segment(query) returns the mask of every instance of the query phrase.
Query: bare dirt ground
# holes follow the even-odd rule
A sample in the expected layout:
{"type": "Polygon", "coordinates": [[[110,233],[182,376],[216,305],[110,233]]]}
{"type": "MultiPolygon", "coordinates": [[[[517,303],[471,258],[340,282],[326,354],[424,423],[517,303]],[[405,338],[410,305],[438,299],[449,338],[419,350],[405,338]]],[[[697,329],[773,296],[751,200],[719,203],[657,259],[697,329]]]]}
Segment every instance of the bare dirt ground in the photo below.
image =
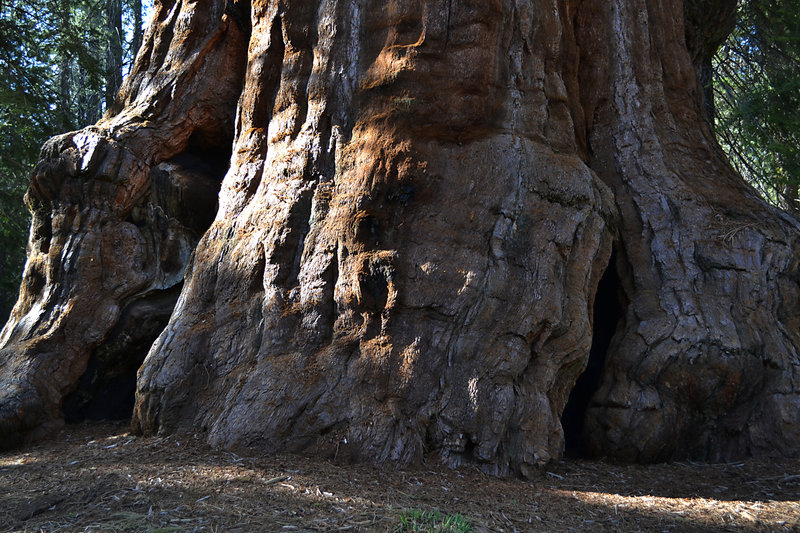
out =
{"type": "Polygon", "coordinates": [[[195,437],[144,438],[132,436],[125,425],[98,423],[67,427],[56,439],[31,448],[0,454],[0,531],[48,532],[87,531],[171,532],[300,531],[404,531],[402,518],[416,512],[438,509],[443,516],[458,513],[468,518],[473,532],[574,531],[800,531],[800,460],[709,465],[680,463],[645,466],[623,466],[579,460],[562,461],[534,481],[490,478],[473,468],[453,470],[436,465],[405,471],[361,465],[341,465],[308,457],[288,456],[257,457],[212,450],[195,437]]]}

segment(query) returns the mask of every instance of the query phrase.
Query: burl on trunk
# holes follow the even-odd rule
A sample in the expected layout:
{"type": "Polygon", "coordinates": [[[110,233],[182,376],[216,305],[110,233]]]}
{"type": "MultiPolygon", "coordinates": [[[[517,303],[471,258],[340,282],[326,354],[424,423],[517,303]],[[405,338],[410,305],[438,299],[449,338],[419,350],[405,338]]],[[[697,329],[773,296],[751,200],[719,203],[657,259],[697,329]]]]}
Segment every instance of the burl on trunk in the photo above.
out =
{"type": "Polygon", "coordinates": [[[587,366],[593,338],[604,338],[599,383],[589,404],[569,411],[586,453],[639,461],[800,453],[800,223],[765,204],[728,166],[705,119],[699,59],[720,42],[719,29],[695,14],[735,2],[662,0],[470,0],[164,1],[158,5],[136,64],[114,107],[98,125],[48,142],[28,195],[35,216],[21,297],[0,339],[0,444],[7,446],[43,435],[67,417],[106,416],[113,396],[139,432],[202,431],[213,445],[343,455],[356,459],[413,463],[433,454],[454,465],[469,461],[492,473],[529,475],[563,453],[562,413],[577,380],[587,366]],[[602,275],[611,282],[596,298],[602,275]]]}

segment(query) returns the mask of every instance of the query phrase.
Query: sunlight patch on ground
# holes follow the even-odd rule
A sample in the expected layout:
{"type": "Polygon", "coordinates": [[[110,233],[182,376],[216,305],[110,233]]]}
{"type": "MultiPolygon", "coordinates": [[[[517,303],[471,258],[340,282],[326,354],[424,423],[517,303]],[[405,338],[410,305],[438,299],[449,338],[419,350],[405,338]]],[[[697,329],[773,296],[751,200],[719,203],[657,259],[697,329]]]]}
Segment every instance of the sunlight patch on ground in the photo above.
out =
{"type": "MultiPolygon", "coordinates": [[[[800,516],[788,517],[784,513],[788,502],[773,500],[762,501],[724,500],[696,497],[673,498],[648,495],[632,496],[586,491],[553,490],[554,494],[567,498],[572,498],[586,504],[603,507],[616,515],[629,512],[674,520],[676,526],[687,526],[691,524],[708,527],[721,522],[730,527],[737,527],[796,531],[800,524],[800,516]]],[[[800,500],[794,503],[800,508],[800,500]]]]}
{"type": "Polygon", "coordinates": [[[209,449],[201,435],[142,437],[128,434],[127,424],[98,424],[67,426],[56,440],[0,454],[0,529],[7,524],[11,531],[286,531],[394,531],[408,516],[463,515],[476,533],[490,532],[631,531],[800,531],[800,475],[800,460],[750,461],[734,464],[703,464],[615,465],[599,461],[569,460],[555,463],[539,477],[529,480],[495,478],[484,474],[473,465],[454,470],[441,466],[435,458],[415,469],[399,470],[390,465],[349,464],[316,458],[287,455],[262,456],[255,450],[233,452],[209,449]]]}

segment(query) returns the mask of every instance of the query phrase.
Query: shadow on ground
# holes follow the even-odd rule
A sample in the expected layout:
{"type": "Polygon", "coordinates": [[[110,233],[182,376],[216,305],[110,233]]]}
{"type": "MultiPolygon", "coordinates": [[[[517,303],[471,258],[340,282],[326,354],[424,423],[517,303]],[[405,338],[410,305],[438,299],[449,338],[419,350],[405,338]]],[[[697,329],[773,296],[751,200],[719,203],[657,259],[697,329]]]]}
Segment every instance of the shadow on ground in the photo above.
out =
{"type": "Polygon", "coordinates": [[[68,427],[57,439],[25,450],[0,454],[0,531],[397,531],[403,514],[413,509],[439,509],[444,513],[459,513],[471,519],[472,531],[793,531],[800,527],[800,461],[756,462],[716,465],[680,463],[648,466],[621,466],[577,460],[560,462],[534,481],[506,480],[488,477],[471,467],[453,471],[435,464],[404,471],[361,465],[345,465],[296,456],[257,457],[253,452],[245,456],[209,449],[197,437],[138,438],[129,434],[125,425],[95,423],[68,427]]]}

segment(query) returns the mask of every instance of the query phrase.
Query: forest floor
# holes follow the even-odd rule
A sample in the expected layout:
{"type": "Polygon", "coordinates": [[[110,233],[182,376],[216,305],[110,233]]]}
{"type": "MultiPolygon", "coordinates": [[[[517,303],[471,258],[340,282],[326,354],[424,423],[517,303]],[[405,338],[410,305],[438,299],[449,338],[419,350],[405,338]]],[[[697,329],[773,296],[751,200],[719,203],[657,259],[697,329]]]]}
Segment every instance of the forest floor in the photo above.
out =
{"type": "Polygon", "coordinates": [[[340,465],[329,461],[297,456],[258,457],[214,450],[191,436],[159,438],[135,437],[121,424],[95,423],[67,427],[57,438],[33,447],[0,454],[0,531],[50,532],[83,531],[145,532],[358,531],[468,531],[479,532],[574,531],[800,531],[800,460],[722,464],[675,463],[646,466],[618,466],[601,461],[563,460],[532,481],[491,478],[472,468],[453,470],[438,465],[403,471],[364,465],[340,465]],[[441,526],[450,519],[450,529],[441,526]]]}

